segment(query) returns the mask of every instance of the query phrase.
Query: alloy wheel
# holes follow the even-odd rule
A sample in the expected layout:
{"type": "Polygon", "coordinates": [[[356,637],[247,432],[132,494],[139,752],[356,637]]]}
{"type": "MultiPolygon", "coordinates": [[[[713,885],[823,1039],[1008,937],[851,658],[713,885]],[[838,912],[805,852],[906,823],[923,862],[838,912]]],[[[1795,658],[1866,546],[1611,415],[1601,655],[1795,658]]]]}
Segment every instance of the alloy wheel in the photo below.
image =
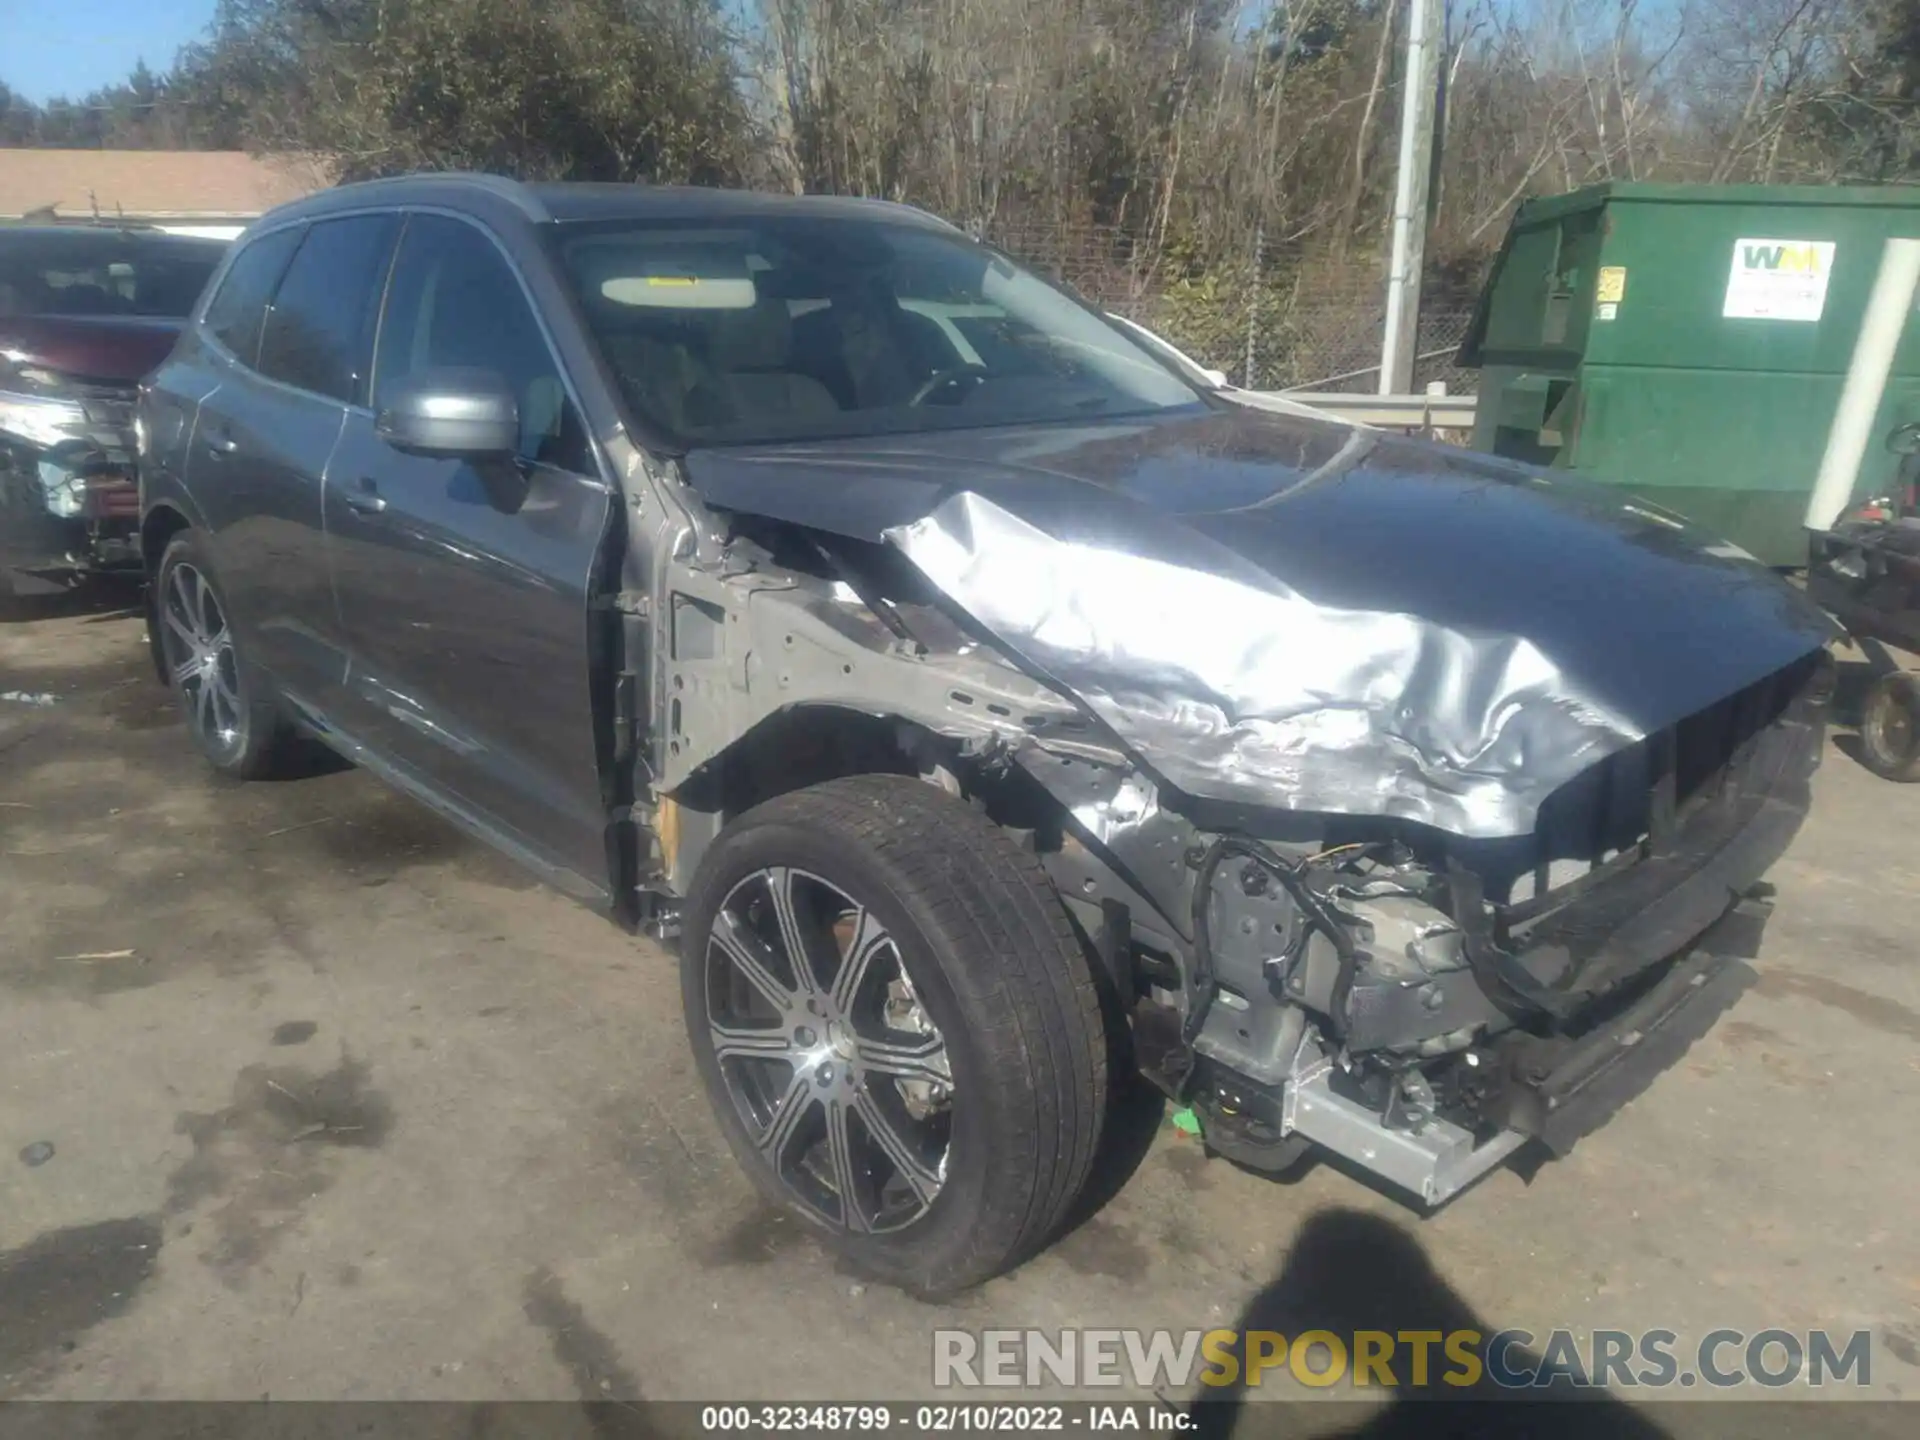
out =
{"type": "Polygon", "coordinates": [[[1913,713],[1901,702],[1901,698],[1890,691],[1876,708],[1873,719],[1878,731],[1879,746],[1886,755],[1903,758],[1913,754],[1915,746],[1915,726],[1913,713]]]}
{"type": "Polygon", "coordinates": [[[709,929],[705,962],[708,1035],[725,1087],[752,1141],[786,1192],[821,1222],[854,1233],[881,1233],[903,1229],[928,1214],[946,1181],[955,1096],[946,1041],[923,1006],[892,935],[866,905],[814,874],[788,867],[768,867],[749,874],[731,889],[709,929]]]}
{"type": "Polygon", "coordinates": [[[228,753],[245,742],[245,714],[241,700],[235,653],[229,623],[204,575],[191,564],[177,563],[169,570],[160,608],[163,650],[170,678],[182,700],[189,722],[205,747],[216,753],[228,753]]]}

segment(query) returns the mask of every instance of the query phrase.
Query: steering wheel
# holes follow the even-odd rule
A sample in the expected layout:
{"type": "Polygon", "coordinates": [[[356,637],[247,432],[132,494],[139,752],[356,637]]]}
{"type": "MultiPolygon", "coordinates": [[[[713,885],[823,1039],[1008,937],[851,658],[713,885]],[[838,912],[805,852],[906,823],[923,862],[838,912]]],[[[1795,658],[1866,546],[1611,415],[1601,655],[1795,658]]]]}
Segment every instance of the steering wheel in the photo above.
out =
{"type": "Polygon", "coordinates": [[[911,407],[917,407],[926,403],[933,394],[949,385],[968,379],[974,386],[981,383],[989,376],[986,367],[978,362],[966,362],[939,369],[917,388],[907,403],[911,407]]]}

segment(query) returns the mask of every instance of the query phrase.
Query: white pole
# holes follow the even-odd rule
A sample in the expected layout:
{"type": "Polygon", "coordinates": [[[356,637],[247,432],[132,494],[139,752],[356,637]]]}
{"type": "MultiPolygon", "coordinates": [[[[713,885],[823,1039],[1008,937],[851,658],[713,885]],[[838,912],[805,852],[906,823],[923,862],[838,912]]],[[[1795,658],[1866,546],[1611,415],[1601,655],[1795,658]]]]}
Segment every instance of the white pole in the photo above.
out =
{"type": "Polygon", "coordinates": [[[1828,440],[1826,450],[1805,515],[1805,527],[1817,531],[1830,530],[1852,500],[1894,360],[1920,285],[1920,239],[1891,239],[1886,242],[1828,440]]]}
{"type": "Polygon", "coordinates": [[[1436,22],[1439,12],[1439,0],[1409,0],[1408,34],[1395,197],[1391,228],[1391,257],[1379,389],[1380,394],[1411,393],[1416,352],[1437,93],[1439,50],[1436,22]]]}

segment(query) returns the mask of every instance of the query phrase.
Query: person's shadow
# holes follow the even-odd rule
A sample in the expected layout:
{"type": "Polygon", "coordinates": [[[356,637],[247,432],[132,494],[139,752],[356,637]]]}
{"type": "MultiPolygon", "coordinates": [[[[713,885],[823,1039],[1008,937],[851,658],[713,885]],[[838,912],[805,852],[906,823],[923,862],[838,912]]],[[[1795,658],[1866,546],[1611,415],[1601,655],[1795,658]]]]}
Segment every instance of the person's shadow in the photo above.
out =
{"type": "MultiPolygon", "coordinates": [[[[1353,1388],[1350,1369],[1340,1383],[1357,1404],[1301,1399],[1274,1403],[1249,1394],[1243,1380],[1193,1404],[1191,1435],[1210,1437],[1338,1433],[1345,1440],[1448,1440],[1493,1440],[1550,1435],[1556,1440],[1664,1440],[1666,1431],[1606,1392],[1559,1386],[1517,1394],[1495,1384],[1485,1373],[1471,1387],[1446,1384],[1443,1375],[1460,1373],[1436,1342],[1430,1349],[1425,1386],[1413,1385],[1411,1355],[1397,1343],[1389,1366],[1395,1387],[1353,1388]]],[[[1256,1295],[1236,1322],[1238,1333],[1274,1331],[1291,1341],[1306,1331],[1327,1330],[1351,1347],[1356,1332],[1477,1331],[1484,1341],[1504,1327],[1486,1322],[1440,1277],[1417,1239],[1384,1219],[1357,1211],[1335,1209],[1316,1213],[1305,1224],[1278,1277],[1256,1295]]],[[[1516,1344],[1504,1352],[1509,1372],[1535,1371],[1541,1356],[1516,1344]]],[[[1273,1388],[1283,1394],[1304,1395],[1288,1380],[1273,1388]]]]}

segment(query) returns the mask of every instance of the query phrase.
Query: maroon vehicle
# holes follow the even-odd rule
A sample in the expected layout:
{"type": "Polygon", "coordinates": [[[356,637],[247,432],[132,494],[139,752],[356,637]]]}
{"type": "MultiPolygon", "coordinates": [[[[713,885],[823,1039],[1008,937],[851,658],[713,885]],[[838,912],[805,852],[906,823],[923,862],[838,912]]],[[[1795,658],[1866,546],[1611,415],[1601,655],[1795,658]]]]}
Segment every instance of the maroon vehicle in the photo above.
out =
{"type": "Polygon", "coordinates": [[[227,249],[226,242],[121,228],[0,226],[0,595],[60,588],[92,573],[139,566],[134,416],[138,382],[169,354],[182,323],[227,249]]]}

